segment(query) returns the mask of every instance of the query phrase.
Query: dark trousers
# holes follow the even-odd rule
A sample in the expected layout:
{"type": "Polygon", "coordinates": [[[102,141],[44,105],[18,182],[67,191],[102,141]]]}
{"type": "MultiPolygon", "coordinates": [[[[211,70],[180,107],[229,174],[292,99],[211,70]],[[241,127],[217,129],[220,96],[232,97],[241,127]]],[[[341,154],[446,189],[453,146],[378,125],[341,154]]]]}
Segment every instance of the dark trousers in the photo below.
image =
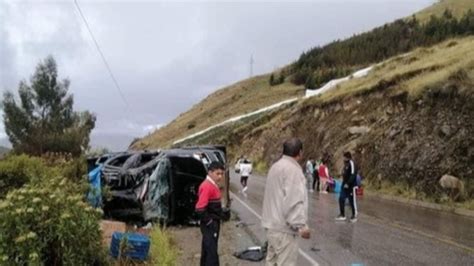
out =
{"type": "Polygon", "coordinates": [[[313,180],[312,189],[318,191],[319,191],[320,184],[320,180],[319,175],[315,174],[317,175],[313,175],[313,180]],[[316,186],[316,182],[317,184],[317,189],[316,186]]]}
{"type": "Polygon", "coordinates": [[[244,187],[248,186],[247,185],[248,176],[241,176],[241,180],[239,181],[241,181],[241,185],[244,187]]]}
{"type": "Polygon", "coordinates": [[[218,247],[218,242],[220,227],[220,221],[213,220],[207,224],[202,221],[200,226],[202,235],[202,243],[200,263],[201,266],[219,266],[218,247]]]}
{"type": "Polygon", "coordinates": [[[356,211],[354,198],[355,196],[352,188],[348,188],[348,189],[343,188],[341,191],[339,198],[340,215],[343,216],[345,216],[345,207],[346,199],[349,199],[350,204],[352,211],[352,217],[355,217],[356,215],[356,211]]]}

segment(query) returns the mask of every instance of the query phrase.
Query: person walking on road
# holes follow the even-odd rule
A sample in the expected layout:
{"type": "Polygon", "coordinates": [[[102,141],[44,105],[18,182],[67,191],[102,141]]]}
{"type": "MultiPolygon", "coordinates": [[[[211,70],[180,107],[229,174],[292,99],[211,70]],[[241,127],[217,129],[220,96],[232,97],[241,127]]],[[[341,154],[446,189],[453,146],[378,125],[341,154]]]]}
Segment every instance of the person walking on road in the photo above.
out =
{"type": "Polygon", "coordinates": [[[329,185],[331,179],[329,173],[329,171],[327,165],[327,158],[323,158],[321,163],[319,166],[318,173],[321,184],[321,192],[325,194],[327,194],[328,185],[329,185]]]}
{"type": "Polygon", "coordinates": [[[268,245],[266,261],[266,265],[289,266],[296,265],[298,254],[298,235],[305,239],[310,239],[310,230],[307,225],[308,219],[308,194],[306,188],[306,180],[301,166],[299,162],[303,157],[303,144],[298,138],[293,138],[284,142],[283,149],[283,156],[275,163],[270,168],[267,178],[264,195],[262,215],[262,225],[266,230],[268,245]]]}
{"type": "Polygon", "coordinates": [[[354,188],[356,186],[357,168],[353,160],[352,161],[352,156],[350,152],[346,152],[343,154],[344,160],[344,166],[342,175],[343,177],[342,187],[339,199],[340,215],[335,219],[338,221],[342,221],[346,220],[345,213],[345,207],[346,199],[349,199],[350,204],[352,211],[352,215],[350,221],[355,223],[357,220],[357,209],[354,188]]]}
{"type": "Polygon", "coordinates": [[[221,193],[217,184],[223,179],[225,169],[224,165],[219,162],[212,162],[208,168],[208,174],[205,180],[201,184],[198,191],[198,200],[195,207],[197,213],[200,218],[200,227],[202,235],[202,242],[200,264],[202,266],[219,266],[218,247],[218,242],[220,227],[220,221],[223,216],[221,198],[221,193]]]}
{"type": "Polygon", "coordinates": [[[310,157],[306,163],[305,169],[305,173],[307,181],[308,190],[312,193],[314,192],[313,184],[314,182],[314,170],[315,172],[314,164],[314,160],[311,158],[310,157]]]}
{"type": "Polygon", "coordinates": [[[321,163],[321,161],[320,160],[317,160],[313,161],[313,169],[314,169],[313,173],[313,177],[312,190],[315,191],[319,192],[320,188],[320,181],[318,173],[319,166],[321,163]]]}
{"type": "Polygon", "coordinates": [[[246,157],[240,165],[240,169],[241,179],[240,181],[242,186],[242,190],[241,192],[245,195],[248,188],[247,186],[248,184],[248,179],[252,172],[252,164],[246,157]]]}

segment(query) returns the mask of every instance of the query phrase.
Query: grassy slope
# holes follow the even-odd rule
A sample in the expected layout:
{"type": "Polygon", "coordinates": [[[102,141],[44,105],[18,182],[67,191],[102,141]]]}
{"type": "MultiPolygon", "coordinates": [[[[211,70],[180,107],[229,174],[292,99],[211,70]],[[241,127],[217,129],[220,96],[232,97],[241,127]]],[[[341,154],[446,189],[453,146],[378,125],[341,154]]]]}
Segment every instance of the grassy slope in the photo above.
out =
{"type": "MultiPolygon", "coordinates": [[[[338,103],[351,102],[355,97],[390,88],[391,94],[400,94],[406,91],[410,100],[415,101],[423,96],[425,91],[459,75],[462,71],[466,76],[459,79],[474,81],[474,36],[464,38],[449,40],[429,48],[420,48],[405,56],[398,56],[385,61],[376,67],[364,78],[349,80],[324,95],[301,100],[291,107],[267,114],[265,118],[251,117],[248,123],[236,123],[212,130],[200,137],[189,140],[186,144],[207,144],[215,140],[228,145],[231,157],[240,154],[246,154],[254,158],[263,158],[262,151],[256,147],[267,145],[244,145],[245,139],[254,142],[258,138],[262,138],[262,142],[266,141],[261,132],[278,132],[285,129],[292,120],[296,120],[302,125],[315,122],[300,120],[299,114],[318,107],[338,103]]],[[[474,88],[467,86],[462,93],[473,94],[474,88]]]]}
{"type": "Polygon", "coordinates": [[[474,0],[440,0],[439,2],[431,6],[426,8],[415,14],[417,18],[421,21],[428,21],[431,15],[438,15],[443,13],[447,9],[451,10],[451,11],[455,17],[460,17],[469,9],[474,10],[474,0]]]}
{"type": "MultiPolygon", "coordinates": [[[[288,136],[297,135],[304,140],[306,153],[317,157],[328,148],[335,159],[333,169],[339,169],[341,162],[337,162],[344,150],[366,150],[361,156],[361,169],[365,169],[365,175],[370,185],[379,172],[385,177],[381,189],[382,193],[392,194],[408,198],[445,203],[451,203],[445,196],[420,190],[420,184],[435,183],[437,178],[446,173],[454,173],[463,179],[467,193],[467,199],[456,206],[474,210],[474,200],[471,196],[474,190],[471,163],[467,161],[472,151],[465,154],[459,151],[464,147],[472,147],[472,138],[465,138],[471,135],[474,129],[469,110],[473,110],[471,101],[474,97],[474,35],[461,39],[449,40],[429,48],[418,49],[404,57],[398,56],[384,62],[366,77],[349,81],[335,90],[323,96],[302,100],[292,107],[275,113],[260,124],[244,125],[235,124],[235,128],[228,127],[219,137],[228,145],[231,156],[243,154],[255,159],[255,163],[265,172],[279,150],[279,143],[288,136]],[[370,133],[361,137],[350,136],[347,132],[347,127],[359,124],[371,127],[370,133]],[[439,137],[439,127],[452,122],[451,126],[460,134],[447,137],[439,137]],[[416,134],[402,133],[392,138],[387,136],[393,128],[410,129],[416,134]],[[419,180],[413,185],[400,181],[404,174],[419,180]],[[406,105],[398,105],[403,101],[403,95],[408,95],[406,105]],[[465,102],[457,100],[460,96],[465,102]],[[371,145],[375,145],[375,150],[371,149],[371,145]],[[394,183],[387,180],[399,180],[394,183]],[[415,162],[412,166],[407,161],[415,162]],[[225,131],[233,133],[225,135],[225,131]]],[[[375,182],[370,189],[379,189],[375,182]]],[[[437,185],[431,185],[435,190],[437,185]]],[[[206,140],[205,135],[201,139],[206,140]]]]}
{"type": "Polygon", "coordinates": [[[268,83],[269,75],[263,75],[242,81],[217,91],[211,94],[198,104],[194,106],[188,111],[182,114],[170,123],[156,132],[146,137],[132,146],[135,148],[156,148],[169,146],[172,141],[183,137],[206,128],[212,125],[223,121],[231,117],[247,113],[272,104],[294,97],[304,95],[304,87],[292,85],[289,81],[277,86],[270,87],[268,83]],[[194,127],[190,128],[192,124],[194,127]]]}
{"type": "MultiPolygon", "coordinates": [[[[263,75],[242,81],[219,90],[211,94],[206,98],[186,112],[181,114],[174,120],[164,127],[134,143],[132,147],[136,149],[151,148],[160,148],[169,146],[173,141],[199,131],[234,116],[244,114],[286,99],[304,94],[303,87],[294,85],[288,82],[274,87],[268,86],[268,75],[263,75]]],[[[449,8],[455,16],[460,16],[469,8],[474,9],[474,0],[444,0],[415,14],[422,21],[429,19],[429,16],[442,14],[446,8],[449,8]]],[[[440,79],[434,75],[430,78],[434,80],[440,79]]],[[[414,82],[411,86],[417,86],[414,82]]],[[[367,82],[366,78],[362,82],[367,82]]]]}
{"type": "Polygon", "coordinates": [[[450,75],[461,69],[472,69],[474,66],[474,37],[468,37],[466,38],[449,40],[430,48],[421,48],[416,50],[405,56],[397,56],[377,66],[370,74],[365,77],[351,80],[342,84],[335,89],[321,96],[307,101],[327,101],[348,96],[353,94],[362,93],[366,90],[369,90],[384,81],[387,82],[408,75],[415,75],[397,84],[398,89],[407,91],[412,97],[416,97],[422,93],[425,88],[440,82],[447,80],[450,75]]]}

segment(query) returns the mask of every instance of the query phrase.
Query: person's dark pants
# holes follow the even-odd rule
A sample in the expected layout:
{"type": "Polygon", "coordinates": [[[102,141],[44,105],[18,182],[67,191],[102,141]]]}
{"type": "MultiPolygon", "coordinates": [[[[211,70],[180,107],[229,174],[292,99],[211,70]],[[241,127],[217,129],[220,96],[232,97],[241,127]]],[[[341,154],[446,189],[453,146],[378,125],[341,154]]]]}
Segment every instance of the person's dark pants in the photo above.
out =
{"type": "Polygon", "coordinates": [[[200,227],[202,235],[202,242],[200,264],[202,266],[219,266],[218,247],[218,242],[220,227],[220,221],[213,220],[207,224],[202,221],[200,227]]]}
{"type": "Polygon", "coordinates": [[[319,191],[320,185],[320,181],[319,174],[318,176],[317,174],[313,176],[313,180],[312,189],[318,191],[319,191]],[[317,183],[317,188],[316,186],[317,183]]]}
{"type": "Polygon", "coordinates": [[[356,215],[355,205],[354,198],[353,190],[352,188],[348,188],[348,189],[343,188],[341,191],[339,198],[340,215],[345,217],[345,204],[347,197],[349,200],[352,211],[352,217],[355,217],[356,215]]]}
{"type": "Polygon", "coordinates": [[[241,176],[241,185],[244,187],[248,186],[247,185],[248,176],[241,176]]]}

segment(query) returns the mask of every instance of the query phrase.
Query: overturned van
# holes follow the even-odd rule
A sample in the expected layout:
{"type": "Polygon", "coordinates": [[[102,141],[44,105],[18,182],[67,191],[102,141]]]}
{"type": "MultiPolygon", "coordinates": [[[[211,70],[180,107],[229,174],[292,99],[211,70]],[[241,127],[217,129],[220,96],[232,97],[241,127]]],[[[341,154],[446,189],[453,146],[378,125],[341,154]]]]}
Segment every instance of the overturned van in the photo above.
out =
{"type": "MultiPolygon", "coordinates": [[[[151,152],[134,152],[117,154],[108,158],[100,167],[100,187],[108,189],[109,198],[103,201],[104,213],[108,216],[119,219],[138,219],[144,221],[160,221],[164,223],[191,223],[197,220],[194,208],[196,202],[199,185],[206,178],[208,165],[215,160],[226,164],[226,154],[225,147],[219,146],[207,146],[203,147],[191,147],[151,152]]],[[[222,186],[224,207],[229,207],[229,175],[227,170],[222,186]]]]}

